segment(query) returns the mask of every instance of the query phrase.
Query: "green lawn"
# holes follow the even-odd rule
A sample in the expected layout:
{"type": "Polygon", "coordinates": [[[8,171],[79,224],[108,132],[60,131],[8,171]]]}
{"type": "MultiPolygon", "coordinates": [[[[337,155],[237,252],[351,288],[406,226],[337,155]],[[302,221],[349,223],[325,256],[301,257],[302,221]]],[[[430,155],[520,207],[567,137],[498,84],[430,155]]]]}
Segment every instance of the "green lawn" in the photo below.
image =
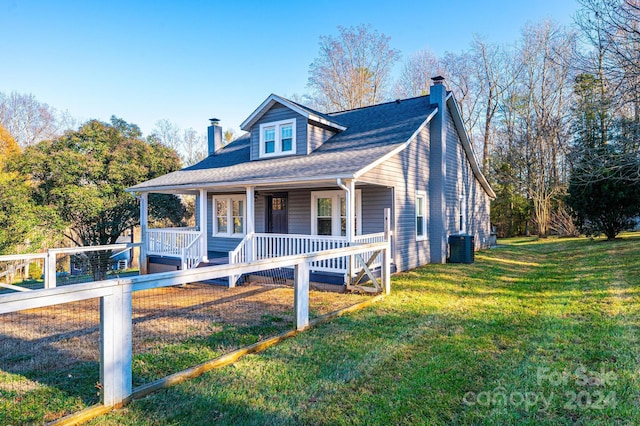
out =
{"type": "Polygon", "coordinates": [[[474,265],[432,265],[392,278],[392,295],[372,307],[320,325],[261,354],[246,357],[234,365],[216,371],[135,402],[124,409],[95,420],[93,424],[179,425],[210,424],[426,424],[636,424],[640,423],[640,234],[625,234],[621,240],[611,242],[583,239],[552,239],[540,241],[528,238],[505,240],[499,248],[478,253],[474,265]]]}

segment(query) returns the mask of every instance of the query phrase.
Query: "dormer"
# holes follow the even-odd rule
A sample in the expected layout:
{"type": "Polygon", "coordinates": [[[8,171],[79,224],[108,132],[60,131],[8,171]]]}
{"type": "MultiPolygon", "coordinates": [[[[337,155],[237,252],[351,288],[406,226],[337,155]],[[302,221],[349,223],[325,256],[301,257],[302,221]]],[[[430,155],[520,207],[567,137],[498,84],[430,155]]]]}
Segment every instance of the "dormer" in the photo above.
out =
{"type": "Polygon", "coordinates": [[[312,152],[333,135],[346,129],[330,117],[277,95],[271,94],[241,125],[241,129],[250,133],[251,137],[251,160],[256,160],[295,155],[306,155],[312,152]]]}

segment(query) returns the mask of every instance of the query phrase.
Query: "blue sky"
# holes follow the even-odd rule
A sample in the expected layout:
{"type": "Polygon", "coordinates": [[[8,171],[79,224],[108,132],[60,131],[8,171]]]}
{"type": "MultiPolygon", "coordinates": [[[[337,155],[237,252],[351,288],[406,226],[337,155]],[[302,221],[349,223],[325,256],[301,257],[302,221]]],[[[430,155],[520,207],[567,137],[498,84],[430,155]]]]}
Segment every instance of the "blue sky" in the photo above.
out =
{"type": "Polygon", "coordinates": [[[106,121],[113,114],[138,125],[147,135],[159,119],[168,119],[183,128],[191,127],[204,133],[210,117],[221,118],[223,127],[236,128],[272,92],[285,96],[307,92],[308,67],[317,55],[320,35],[336,35],[338,25],[349,26],[367,24],[391,37],[391,45],[406,56],[427,47],[439,55],[446,51],[459,52],[468,48],[474,33],[496,42],[515,42],[524,24],[550,18],[562,24],[570,24],[578,6],[575,0],[532,0],[366,1],[134,1],[64,1],[0,0],[0,40],[2,59],[0,69],[0,92],[32,93],[39,100],[82,120],[94,118],[106,121]]]}

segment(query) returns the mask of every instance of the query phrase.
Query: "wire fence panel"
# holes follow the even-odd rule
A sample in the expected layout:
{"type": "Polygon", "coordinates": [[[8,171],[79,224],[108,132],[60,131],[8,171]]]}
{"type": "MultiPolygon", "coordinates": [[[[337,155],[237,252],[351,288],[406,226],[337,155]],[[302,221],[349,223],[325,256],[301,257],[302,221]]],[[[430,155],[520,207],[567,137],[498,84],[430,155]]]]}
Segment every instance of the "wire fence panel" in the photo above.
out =
{"type": "Polygon", "coordinates": [[[6,294],[27,289],[39,289],[44,287],[43,274],[45,261],[44,257],[39,259],[30,258],[26,256],[22,258],[15,256],[15,259],[9,260],[0,260],[0,294],[6,294]]]}
{"type": "Polygon", "coordinates": [[[56,285],[59,286],[104,280],[135,275],[138,275],[138,270],[129,268],[130,262],[129,257],[122,256],[118,254],[127,254],[125,250],[103,250],[99,251],[74,253],[61,253],[56,255],[56,285]]]}
{"type": "Polygon", "coordinates": [[[93,299],[0,315],[0,424],[40,424],[77,411],[100,400],[100,369],[99,299],[93,299]]]}
{"type": "Polygon", "coordinates": [[[197,283],[182,286],[142,291],[133,294],[133,375],[134,387],[166,376],[214,358],[244,346],[293,328],[293,290],[289,287],[277,285],[246,284],[233,288],[204,283],[197,283]]]}
{"type": "MultiPolygon", "coordinates": [[[[371,296],[339,292],[345,290],[342,284],[325,284],[320,287],[339,291],[319,291],[308,266],[316,259],[345,256],[344,250],[363,252],[377,247],[372,245],[304,255],[291,259],[282,258],[236,266],[220,265],[204,269],[101,281],[69,287],[58,275],[54,285],[42,290],[21,292],[9,289],[14,294],[0,294],[0,306],[6,314],[0,314],[0,424],[36,424],[57,419],[99,402],[112,401],[131,394],[131,377],[134,388],[213,359],[237,349],[293,329],[303,329],[310,320],[365,300],[371,296]],[[238,287],[228,288],[227,273],[242,276],[238,287]],[[24,311],[26,306],[47,306],[24,311]],[[118,377],[113,372],[124,366],[118,377]]],[[[97,268],[80,259],[74,268],[87,272],[97,268]]],[[[104,263],[97,267],[109,278],[123,271],[106,269],[104,263]]],[[[45,270],[52,270],[54,256],[49,253],[45,270]]],[[[68,253],[54,253],[56,266],[68,253]]],[[[107,263],[112,256],[102,255],[101,259],[107,263]]],[[[93,272],[74,275],[95,277],[93,272]]],[[[90,248],[80,248],[81,252],[90,252],[90,248]]]]}

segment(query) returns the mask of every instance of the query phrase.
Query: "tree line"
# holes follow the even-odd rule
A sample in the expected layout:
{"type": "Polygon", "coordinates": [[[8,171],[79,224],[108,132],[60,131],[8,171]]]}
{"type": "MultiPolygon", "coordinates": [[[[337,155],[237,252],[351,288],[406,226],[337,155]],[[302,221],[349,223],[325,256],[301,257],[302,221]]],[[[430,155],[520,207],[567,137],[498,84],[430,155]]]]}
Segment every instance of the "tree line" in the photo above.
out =
{"type": "MultiPolygon", "coordinates": [[[[388,100],[428,94],[432,76],[443,75],[459,102],[463,119],[483,171],[498,196],[492,204],[491,219],[500,236],[527,234],[547,235],[604,234],[611,238],[633,225],[640,212],[640,8],[634,0],[578,0],[581,7],[571,28],[547,21],[525,25],[519,39],[510,44],[497,44],[476,35],[466,51],[437,56],[426,48],[405,58],[402,64],[400,52],[392,47],[390,38],[369,26],[339,27],[337,36],[321,36],[318,55],[309,68],[309,93],[293,98],[324,112],[357,108],[388,100]],[[393,80],[392,70],[401,64],[399,75],[393,80]]],[[[123,189],[198,161],[206,156],[206,136],[191,129],[183,130],[167,119],[158,121],[150,136],[144,137],[137,126],[114,116],[109,122],[90,120],[80,125],[67,114],[37,101],[33,95],[0,94],[0,253],[30,251],[59,242],[60,236],[78,245],[109,244],[138,220],[137,200],[123,189]]],[[[179,224],[189,215],[189,207],[173,196],[156,196],[152,201],[152,219],[179,224]]],[[[236,136],[228,130],[224,136],[227,143],[236,136]]]]}
{"type": "Polygon", "coordinates": [[[494,188],[498,198],[492,203],[491,220],[500,237],[526,234],[549,235],[605,234],[610,239],[623,230],[632,227],[640,215],[640,6],[634,0],[579,0],[580,7],[572,27],[564,27],[550,21],[528,24],[522,29],[520,38],[509,44],[498,44],[476,35],[467,50],[457,53],[447,52],[440,57],[425,49],[405,58],[396,81],[390,78],[390,70],[399,60],[401,53],[391,47],[391,38],[367,26],[340,28],[338,35],[321,37],[319,54],[309,69],[309,93],[301,98],[324,111],[356,108],[387,100],[423,95],[429,93],[430,77],[442,74],[459,102],[463,119],[483,172],[494,188]]]}

